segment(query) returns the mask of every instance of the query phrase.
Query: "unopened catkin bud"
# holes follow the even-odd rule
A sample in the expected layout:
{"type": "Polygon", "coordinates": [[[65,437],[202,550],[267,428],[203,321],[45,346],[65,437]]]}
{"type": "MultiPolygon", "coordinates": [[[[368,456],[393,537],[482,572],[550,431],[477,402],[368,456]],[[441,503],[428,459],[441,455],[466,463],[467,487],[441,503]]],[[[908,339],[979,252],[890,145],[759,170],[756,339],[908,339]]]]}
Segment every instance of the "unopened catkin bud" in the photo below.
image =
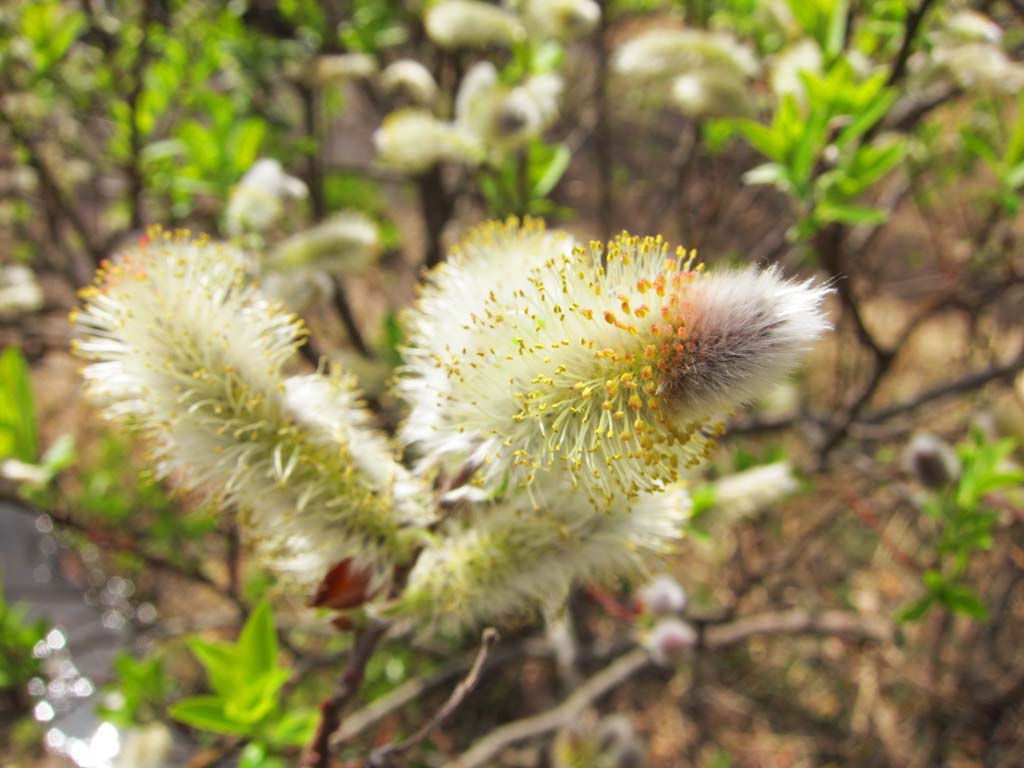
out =
{"type": "Polygon", "coordinates": [[[639,590],[637,597],[642,608],[648,613],[654,616],[665,616],[682,613],[686,606],[687,600],[683,587],[673,578],[666,574],[661,574],[639,590]]]}
{"type": "Polygon", "coordinates": [[[478,0],[442,0],[430,6],[424,17],[424,24],[427,34],[434,43],[445,49],[473,48],[495,45],[511,46],[525,37],[525,29],[517,16],[497,6],[478,0]]]}
{"type": "Polygon", "coordinates": [[[958,480],[961,470],[961,462],[954,449],[948,444],[930,433],[919,433],[913,437],[906,447],[903,454],[903,462],[905,470],[914,476],[925,486],[936,489],[945,487],[958,480]]]}
{"type": "Polygon", "coordinates": [[[676,664],[683,657],[687,650],[696,644],[696,633],[692,626],[676,618],[666,618],[658,622],[650,633],[645,644],[649,651],[653,660],[658,664],[667,666],[676,664]]]}
{"type": "Polygon", "coordinates": [[[419,62],[412,59],[401,59],[388,65],[381,74],[381,84],[388,93],[402,93],[411,99],[414,103],[425,106],[434,102],[438,94],[438,87],[433,76],[427,68],[419,62]]]}

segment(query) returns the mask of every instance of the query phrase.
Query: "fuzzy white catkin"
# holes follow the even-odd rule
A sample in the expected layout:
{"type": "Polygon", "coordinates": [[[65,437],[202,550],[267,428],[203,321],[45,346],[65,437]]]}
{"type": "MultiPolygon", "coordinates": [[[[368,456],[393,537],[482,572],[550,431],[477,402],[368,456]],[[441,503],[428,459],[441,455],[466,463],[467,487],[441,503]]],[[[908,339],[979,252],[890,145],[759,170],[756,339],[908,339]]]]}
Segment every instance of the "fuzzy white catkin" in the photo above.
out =
{"type": "Polygon", "coordinates": [[[923,432],[915,435],[905,447],[901,457],[904,470],[930,488],[943,488],[956,481],[960,476],[962,469],[962,463],[954,448],[931,433],[923,432]]]}
{"type": "Polygon", "coordinates": [[[664,618],[659,621],[651,631],[646,640],[645,644],[649,651],[653,660],[659,665],[670,666],[678,663],[687,650],[696,644],[697,636],[692,626],[677,618],[664,618]]]}
{"type": "Polygon", "coordinates": [[[419,105],[429,105],[435,101],[439,91],[435,79],[428,69],[421,63],[412,59],[402,59],[389,64],[381,74],[381,84],[387,93],[402,92],[419,105]]]}
{"type": "Polygon", "coordinates": [[[456,97],[454,121],[440,120],[425,109],[411,108],[400,109],[388,115],[374,136],[379,162],[407,173],[421,173],[441,161],[451,161],[474,166],[489,158],[496,162],[508,151],[541,134],[556,118],[563,85],[561,78],[551,73],[529,77],[514,88],[501,84],[495,67],[489,62],[478,62],[465,74],[456,97]]]}
{"type": "Polygon", "coordinates": [[[320,85],[345,81],[351,79],[368,78],[377,72],[377,64],[374,58],[368,54],[356,52],[327,55],[317,57],[313,69],[313,76],[314,82],[320,85]]]}
{"type": "Polygon", "coordinates": [[[480,145],[488,149],[494,155],[513,148],[538,135],[557,118],[559,101],[563,88],[563,79],[552,73],[532,76],[519,85],[511,88],[501,84],[496,68],[489,62],[479,62],[468,71],[457,94],[455,110],[457,124],[476,137],[480,145]]]}
{"type": "Polygon", "coordinates": [[[561,40],[569,40],[583,36],[595,29],[600,20],[601,8],[594,0],[521,0],[516,6],[522,16],[527,31],[532,38],[537,39],[551,38],[561,40]]]}
{"type": "Polygon", "coordinates": [[[263,158],[256,161],[231,192],[225,215],[225,225],[228,235],[235,236],[248,231],[263,232],[273,225],[282,214],[285,199],[300,199],[307,196],[307,188],[301,180],[287,174],[278,160],[263,158]]]}
{"type": "Polygon", "coordinates": [[[440,120],[428,111],[416,108],[406,108],[393,112],[386,117],[374,135],[374,142],[378,155],[378,161],[385,165],[407,173],[420,173],[442,161],[454,161],[470,165],[477,165],[484,159],[484,151],[477,136],[459,125],[440,120]]]}
{"type": "Polygon", "coordinates": [[[1024,88],[1024,64],[1013,61],[998,47],[989,43],[969,43],[946,48],[937,48],[932,55],[932,64],[935,71],[944,75],[961,87],[969,91],[978,90],[986,93],[1006,95],[1018,95],[1024,88]]]}
{"type": "Polygon", "coordinates": [[[477,0],[442,0],[429,7],[424,17],[424,24],[428,37],[440,47],[450,49],[483,47],[489,45],[500,45],[509,46],[525,38],[525,29],[517,16],[495,5],[477,0]]]}
{"type": "Polygon", "coordinates": [[[823,64],[823,55],[819,46],[813,39],[805,38],[789,46],[778,53],[772,58],[769,80],[772,91],[777,98],[782,99],[786,94],[791,94],[801,101],[804,99],[804,86],[800,73],[820,74],[823,64]]]}
{"type": "Polygon", "coordinates": [[[604,248],[576,248],[568,234],[546,231],[538,221],[510,222],[476,228],[429,277],[417,302],[406,315],[408,345],[397,388],[412,408],[400,438],[422,452],[426,461],[481,462],[480,486],[491,489],[507,482],[528,488],[539,474],[566,473],[598,503],[610,503],[616,493],[630,495],[676,481],[684,468],[698,465],[710,450],[722,413],[751,400],[782,378],[829,325],[820,308],[828,287],[784,279],[777,270],[728,270],[707,274],[684,251],[671,249],[662,239],[621,236],[604,248]]]}
{"type": "Polygon", "coordinates": [[[36,311],[42,307],[44,302],[44,297],[42,289],[37,280],[35,274],[29,267],[18,264],[0,266],[0,319],[11,319],[21,315],[36,311]]]}
{"type": "Polygon", "coordinates": [[[751,116],[755,111],[755,106],[748,86],[745,80],[731,74],[711,70],[707,72],[685,74],[674,81],[671,94],[671,101],[682,113],[694,118],[705,117],[740,117],[751,116]]]}
{"type": "Polygon", "coordinates": [[[682,586],[672,577],[667,574],[659,574],[637,592],[638,601],[645,611],[655,616],[663,616],[681,613],[685,609],[687,602],[686,594],[682,586]]]}
{"type": "Polygon", "coordinates": [[[265,564],[300,589],[312,589],[331,566],[348,557],[370,573],[375,587],[387,580],[393,562],[407,554],[418,525],[429,517],[419,502],[427,493],[391,456],[384,440],[373,432],[348,379],[339,372],[288,379],[282,371],[304,336],[301,321],[269,302],[244,279],[244,255],[229,247],[156,232],[152,240],[123,254],[117,263],[103,268],[94,287],[82,292],[87,304],[76,316],[79,334],[73,349],[92,363],[84,369],[87,392],[113,420],[124,421],[150,439],[160,474],[174,473],[221,503],[238,507],[245,540],[265,564]]]}
{"type": "Polygon", "coordinates": [[[714,485],[714,497],[715,505],[727,519],[734,521],[750,516],[764,510],[798,489],[798,483],[790,463],[785,460],[755,467],[720,479],[714,485]]]}
{"type": "Polygon", "coordinates": [[[537,510],[530,494],[519,492],[499,504],[476,504],[466,519],[450,523],[437,544],[424,550],[411,573],[403,599],[405,609],[415,615],[422,615],[437,623],[469,626],[487,622],[530,617],[539,608],[552,610],[562,603],[576,580],[604,580],[618,576],[635,576],[644,572],[646,555],[668,553],[680,538],[682,525],[690,514],[691,502],[686,490],[677,484],[628,501],[623,499],[606,511],[596,511],[584,495],[553,479],[549,487],[537,491],[547,502],[537,510]]]}
{"type": "Polygon", "coordinates": [[[963,41],[976,41],[992,43],[998,43],[1002,40],[1003,34],[1002,28],[990,18],[980,13],[970,10],[962,10],[953,14],[948,20],[941,31],[943,36],[951,39],[963,41]]]}
{"type": "Polygon", "coordinates": [[[694,71],[701,72],[717,70],[742,78],[751,77],[759,71],[757,61],[752,51],[732,37],[724,33],[690,29],[669,29],[655,28],[647,30],[628,40],[616,50],[612,61],[614,71],[624,77],[639,79],[652,79],[675,76],[694,71]]]}
{"type": "Polygon", "coordinates": [[[381,245],[377,223],[366,214],[358,211],[346,211],[335,214],[321,223],[293,235],[275,247],[268,258],[268,266],[272,269],[284,270],[303,268],[319,268],[335,274],[353,275],[362,273],[375,262],[380,253],[381,245]]]}

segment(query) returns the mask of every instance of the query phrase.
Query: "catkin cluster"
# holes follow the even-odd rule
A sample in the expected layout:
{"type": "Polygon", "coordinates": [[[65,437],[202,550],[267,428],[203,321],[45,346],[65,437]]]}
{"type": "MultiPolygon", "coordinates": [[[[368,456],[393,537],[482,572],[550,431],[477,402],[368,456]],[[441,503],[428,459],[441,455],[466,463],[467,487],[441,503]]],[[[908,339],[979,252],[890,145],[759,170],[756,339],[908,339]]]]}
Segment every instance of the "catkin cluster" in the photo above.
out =
{"type": "Polygon", "coordinates": [[[827,287],[785,280],[776,270],[735,270],[707,273],[693,255],[660,239],[622,235],[609,243],[580,246],[565,232],[547,230],[541,222],[512,220],[478,227],[430,274],[405,318],[407,342],[395,389],[409,409],[398,436],[415,465],[407,470],[358,400],[353,379],[336,368],[293,376],[287,368],[304,333],[301,323],[245,281],[243,254],[229,247],[160,232],[102,269],[77,318],[88,393],[112,416],[148,436],[160,471],[186,478],[224,505],[235,507],[253,553],[287,582],[309,592],[340,564],[367,577],[367,596],[380,611],[466,626],[558,606],[575,580],[632,575],[643,569],[645,554],[669,552],[680,537],[691,506],[682,475],[705,457],[726,413],[781,378],[828,325],[820,309],[827,287]]]}

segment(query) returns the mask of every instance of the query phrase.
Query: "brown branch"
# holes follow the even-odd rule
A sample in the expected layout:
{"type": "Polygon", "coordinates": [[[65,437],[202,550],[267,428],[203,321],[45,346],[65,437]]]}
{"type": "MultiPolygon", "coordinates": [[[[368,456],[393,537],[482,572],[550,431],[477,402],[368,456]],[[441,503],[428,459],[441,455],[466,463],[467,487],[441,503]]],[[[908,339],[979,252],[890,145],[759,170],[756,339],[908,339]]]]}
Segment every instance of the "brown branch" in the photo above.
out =
{"type": "MultiPolygon", "coordinates": [[[[659,197],[658,203],[654,206],[648,227],[651,231],[662,231],[661,220],[665,213],[678,207],[683,198],[685,182],[696,158],[700,141],[700,120],[690,120],[682,132],[669,160],[670,170],[670,177],[659,197]]],[[[692,234],[685,231],[684,236],[688,237],[692,234]]]]}
{"type": "Polygon", "coordinates": [[[126,98],[128,107],[130,155],[126,169],[128,180],[130,206],[130,228],[141,229],[145,222],[143,203],[145,188],[145,181],[140,164],[141,155],[143,150],[143,138],[138,119],[139,104],[145,85],[145,75],[151,56],[150,26],[155,20],[155,0],[144,0],[140,25],[141,36],[136,57],[132,65],[131,80],[132,84],[126,98]]]}
{"type": "Polygon", "coordinates": [[[76,270],[75,279],[79,285],[86,285],[92,278],[92,272],[103,256],[102,248],[97,244],[74,203],[68,199],[57,180],[56,175],[45,160],[34,139],[19,127],[14,119],[0,106],[0,123],[6,125],[13,139],[25,149],[29,163],[37,175],[43,191],[52,202],[58,214],[67,221],[78,236],[92,261],[86,269],[75,263],[76,270]]]}
{"type": "Polygon", "coordinates": [[[918,31],[931,5],[934,0],[921,0],[920,4],[916,10],[908,12],[904,24],[904,32],[900,48],[893,63],[886,85],[891,86],[899,82],[906,73],[906,69],[918,31]]]}
{"type": "Polygon", "coordinates": [[[879,424],[896,416],[913,411],[927,403],[968,392],[993,382],[1011,379],[1024,370],[1024,349],[1009,363],[970,374],[935,386],[906,401],[867,414],[861,421],[868,424],[879,424]]]}
{"type": "MultiPolygon", "coordinates": [[[[563,702],[551,710],[507,724],[491,732],[477,741],[459,757],[446,764],[445,768],[476,768],[493,765],[495,756],[511,745],[552,732],[568,725],[593,703],[649,666],[652,662],[647,650],[638,648],[628,652],[595,674],[563,702]]],[[[808,634],[831,636],[845,636],[881,642],[891,640],[893,636],[892,624],[882,619],[865,617],[847,611],[825,611],[817,614],[797,609],[782,611],[768,612],[704,627],[702,631],[703,649],[710,650],[732,646],[755,636],[808,634]]]]}
{"type": "Polygon", "coordinates": [[[428,270],[440,263],[444,259],[443,238],[444,230],[453,212],[453,202],[445,186],[440,165],[435,165],[415,178],[416,182],[422,216],[425,228],[425,248],[424,265],[428,270]]]}
{"type": "Polygon", "coordinates": [[[304,180],[308,189],[313,217],[316,222],[322,220],[327,213],[324,186],[324,178],[320,147],[320,133],[319,106],[315,87],[303,82],[296,85],[302,104],[303,112],[303,125],[306,136],[311,145],[306,161],[305,176],[304,180]]]}
{"type": "Polygon", "coordinates": [[[357,694],[369,661],[389,626],[386,622],[373,620],[365,629],[357,633],[351,650],[346,668],[330,696],[321,702],[321,720],[306,750],[301,764],[310,768],[330,768],[330,752],[329,745],[332,735],[340,726],[342,712],[357,694]]]}
{"type": "Polygon", "coordinates": [[[884,619],[865,617],[848,611],[825,611],[817,614],[800,609],[763,613],[736,619],[728,623],[709,626],[704,631],[704,644],[706,648],[719,649],[740,643],[754,636],[788,635],[803,634],[831,636],[845,636],[880,642],[890,641],[893,636],[893,625],[884,619]]]}
{"type": "Polygon", "coordinates": [[[597,79],[595,97],[596,106],[595,149],[599,179],[599,206],[598,215],[602,240],[610,240],[612,229],[612,214],[614,206],[613,189],[612,139],[610,124],[608,97],[608,19],[611,3],[607,0],[601,0],[600,20],[596,32],[597,79]]]}
{"type": "Polygon", "coordinates": [[[501,751],[510,745],[560,729],[573,721],[594,702],[628,680],[651,663],[649,655],[645,649],[635,649],[620,657],[592,677],[558,706],[546,712],[499,727],[477,741],[464,753],[445,768],[476,768],[493,765],[493,758],[501,751]]]}
{"type": "Polygon", "coordinates": [[[339,316],[345,326],[350,341],[358,354],[362,357],[368,359],[373,359],[374,356],[365,339],[352,310],[343,282],[340,278],[334,277],[334,304],[339,316]]]}
{"type": "Polygon", "coordinates": [[[391,760],[404,754],[421,743],[452,714],[462,704],[478,683],[490,650],[499,641],[499,633],[493,628],[487,628],[483,632],[479,651],[467,675],[455,688],[449,698],[435,715],[411,736],[399,742],[381,747],[372,752],[366,764],[367,768],[387,768],[393,764],[391,760]]]}

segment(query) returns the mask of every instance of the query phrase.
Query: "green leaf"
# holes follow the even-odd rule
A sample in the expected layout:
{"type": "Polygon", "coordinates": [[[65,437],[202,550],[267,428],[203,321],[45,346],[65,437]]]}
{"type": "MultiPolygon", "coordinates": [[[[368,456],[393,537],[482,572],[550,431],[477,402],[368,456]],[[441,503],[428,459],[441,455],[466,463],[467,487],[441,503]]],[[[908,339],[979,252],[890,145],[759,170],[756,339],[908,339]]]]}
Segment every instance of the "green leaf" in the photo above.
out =
{"type": "Polygon", "coordinates": [[[27,463],[34,463],[38,456],[38,435],[28,366],[18,347],[10,346],[0,356],[0,458],[12,457],[27,463]]]}
{"type": "Polygon", "coordinates": [[[693,522],[699,519],[711,509],[715,506],[717,494],[716,488],[714,484],[705,484],[694,489],[691,494],[692,505],[690,513],[689,521],[693,522]]]}
{"type": "Polygon", "coordinates": [[[265,745],[255,742],[246,745],[239,759],[238,768],[284,768],[285,762],[279,758],[272,756],[265,745]]]}
{"type": "Polygon", "coordinates": [[[773,162],[760,165],[750,170],[743,174],[743,182],[749,185],[755,185],[770,184],[786,188],[790,187],[786,168],[779,164],[773,162]]]}
{"type": "Polygon", "coordinates": [[[1022,93],[1018,102],[1017,110],[1012,132],[1008,142],[1004,157],[1005,164],[1009,166],[1015,166],[1019,164],[1024,164],[1024,93],[1022,93]]]}
{"type": "Polygon", "coordinates": [[[916,622],[923,618],[930,608],[934,605],[936,600],[935,595],[930,593],[912,602],[896,613],[896,620],[900,622],[916,622]]]}
{"type": "Polygon", "coordinates": [[[853,119],[840,133],[834,144],[841,150],[846,148],[849,144],[863,135],[885,116],[897,97],[896,91],[891,89],[882,91],[861,111],[853,119]]]}
{"type": "Polygon", "coordinates": [[[254,725],[263,720],[277,708],[278,692],[291,675],[288,669],[278,668],[255,677],[240,679],[237,686],[228,694],[222,694],[225,713],[236,722],[254,725]]]}
{"type": "Polygon", "coordinates": [[[238,652],[235,646],[231,644],[208,641],[198,637],[190,637],[187,642],[190,649],[204,668],[213,690],[225,697],[229,695],[236,689],[241,672],[238,657],[238,652]]]}
{"type": "Polygon", "coordinates": [[[73,436],[65,434],[57,438],[50,446],[42,457],[40,463],[47,474],[51,478],[74,464],[77,459],[77,452],[73,436]]]}
{"type": "Polygon", "coordinates": [[[777,131],[770,127],[751,120],[740,120],[735,123],[737,129],[752,147],[770,159],[779,161],[783,159],[785,148],[777,131]]]}
{"type": "Polygon", "coordinates": [[[855,172],[857,180],[863,189],[873,185],[904,159],[907,148],[906,142],[898,141],[883,147],[864,147],[856,156],[855,172]]]}
{"type": "Polygon", "coordinates": [[[989,615],[987,607],[978,594],[966,586],[960,585],[953,585],[947,587],[940,597],[941,601],[952,611],[982,621],[986,620],[989,615]]]}
{"type": "Polygon", "coordinates": [[[827,33],[825,42],[824,51],[828,59],[836,58],[843,50],[846,34],[848,8],[848,0],[835,0],[832,6],[828,21],[827,33]]]}
{"type": "Polygon", "coordinates": [[[259,675],[276,668],[278,655],[277,637],[269,601],[263,600],[253,610],[241,632],[237,645],[239,663],[244,665],[247,675],[259,675]]]}
{"type": "Polygon", "coordinates": [[[257,158],[265,136],[267,126],[263,120],[254,117],[246,120],[239,124],[233,129],[229,145],[226,149],[232,158],[235,171],[244,171],[253,165],[257,158]]]}
{"type": "Polygon", "coordinates": [[[571,151],[567,145],[561,143],[553,145],[542,145],[545,151],[539,152],[537,157],[531,150],[530,165],[530,178],[535,180],[532,187],[532,194],[536,197],[545,197],[553,190],[568,168],[571,160],[571,151]]]}
{"type": "Polygon", "coordinates": [[[824,200],[815,207],[815,215],[819,220],[827,222],[841,222],[855,225],[864,224],[878,224],[883,222],[888,218],[885,211],[874,208],[824,200]]]}
{"type": "Polygon", "coordinates": [[[1009,169],[1003,177],[1004,184],[1010,189],[1015,191],[1024,185],[1024,161],[1022,161],[1009,169]]]}
{"type": "Polygon", "coordinates": [[[288,711],[279,719],[264,731],[266,739],[275,747],[301,746],[309,742],[317,726],[319,719],[319,712],[312,708],[288,711]]]}
{"type": "Polygon", "coordinates": [[[993,149],[986,141],[982,135],[975,131],[968,129],[961,130],[961,142],[964,148],[971,154],[979,158],[998,174],[1002,164],[1002,162],[993,149]]]}
{"type": "Polygon", "coordinates": [[[401,350],[404,344],[404,338],[403,329],[396,312],[389,312],[385,317],[383,323],[383,357],[391,368],[396,368],[402,364],[401,350]]]}
{"type": "Polygon", "coordinates": [[[788,165],[791,175],[791,179],[801,192],[810,178],[814,163],[824,146],[827,133],[828,114],[826,109],[820,105],[815,105],[805,124],[804,129],[793,150],[788,165]]]}
{"type": "Polygon", "coordinates": [[[553,40],[548,40],[538,45],[531,51],[530,60],[530,69],[533,74],[542,74],[559,70],[565,58],[565,50],[561,44],[553,40]]]}
{"type": "Polygon", "coordinates": [[[176,703],[168,709],[168,713],[172,718],[198,729],[215,733],[231,735],[246,735],[250,732],[248,725],[239,723],[225,714],[224,703],[219,697],[211,696],[198,696],[185,699],[176,703]]]}

